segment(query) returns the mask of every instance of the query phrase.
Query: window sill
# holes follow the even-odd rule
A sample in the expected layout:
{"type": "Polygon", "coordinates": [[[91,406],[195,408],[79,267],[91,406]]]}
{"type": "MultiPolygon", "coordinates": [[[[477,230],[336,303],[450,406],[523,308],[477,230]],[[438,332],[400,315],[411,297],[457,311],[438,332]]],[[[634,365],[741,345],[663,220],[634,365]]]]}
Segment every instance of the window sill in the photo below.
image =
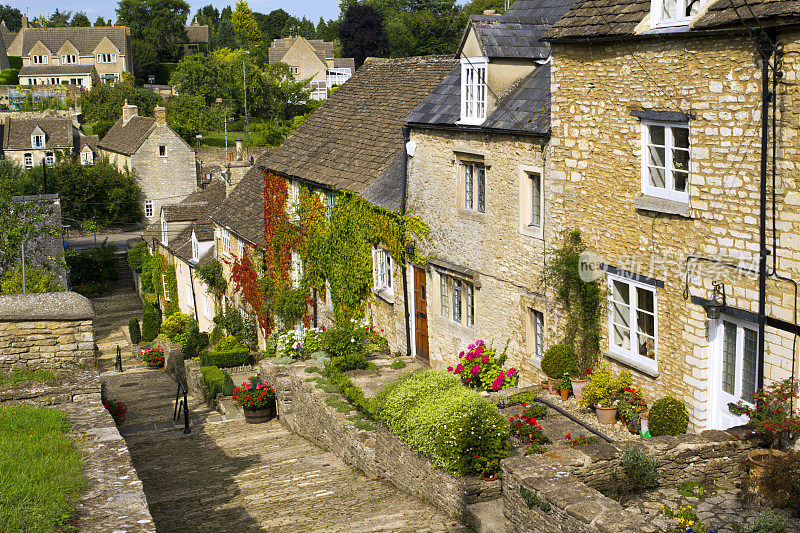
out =
{"type": "Polygon", "coordinates": [[[646,195],[641,195],[635,199],[634,205],[637,210],[680,216],[686,218],[690,218],[691,208],[689,203],[672,200],[646,195]]]}
{"type": "Polygon", "coordinates": [[[464,208],[458,208],[459,215],[468,218],[479,221],[483,221],[486,217],[486,213],[468,209],[464,208]]]}
{"type": "Polygon", "coordinates": [[[395,304],[394,294],[393,290],[385,288],[381,289],[373,289],[373,294],[385,302],[391,305],[395,304]]]}
{"type": "Polygon", "coordinates": [[[620,363],[627,367],[653,378],[658,378],[660,374],[657,367],[657,363],[654,361],[651,363],[646,362],[644,357],[639,358],[626,354],[609,350],[605,350],[603,354],[606,358],[620,363]]]}
{"type": "Polygon", "coordinates": [[[523,235],[528,237],[533,238],[540,240],[544,239],[543,229],[541,226],[533,225],[527,225],[519,227],[519,233],[523,235]]]}

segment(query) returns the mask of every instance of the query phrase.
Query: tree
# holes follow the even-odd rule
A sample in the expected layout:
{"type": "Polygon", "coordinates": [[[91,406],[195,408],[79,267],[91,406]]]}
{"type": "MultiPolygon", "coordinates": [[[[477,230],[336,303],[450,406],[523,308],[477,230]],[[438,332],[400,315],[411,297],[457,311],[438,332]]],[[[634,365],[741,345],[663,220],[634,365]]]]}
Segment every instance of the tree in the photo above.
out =
{"type": "Polygon", "coordinates": [[[5,21],[7,28],[12,32],[18,32],[21,28],[21,23],[22,13],[18,8],[7,5],[0,5],[0,20],[5,21]]]}
{"type": "MultiPolygon", "coordinates": [[[[505,5],[505,0],[473,0],[462,6],[462,13],[466,16],[475,14],[480,15],[486,10],[493,9],[499,14],[504,13],[505,5]]],[[[513,5],[513,0],[509,3],[513,5]]]]}
{"type": "Polygon", "coordinates": [[[0,195],[0,276],[5,275],[21,260],[21,243],[26,242],[26,257],[28,251],[32,252],[30,257],[43,257],[43,239],[36,238],[44,235],[51,236],[58,236],[58,231],[49,225],[48,206],[42,203],[15,201],[10,194],[0,195]]]}
{"type": "Polygon", "coordinates": [[[86,13],[82,11],[77,11],[70,22],[70,26],[75,27],[90,27],[91,23],[86,13]]]}
{"type": "Polygon", "coordinates": [[[47,20],[46,27],[65,27],[69,25],[69,20],[72,12],[59,12],[58,8],[56,8],[55,12],[51,15],[50,19],[47,20]]]}
{"type": "Polygon", "coordinates": [[[216,43],[216,48],[228,48],[232,49],[238,47],[238,42],[234,28],[230,18],[221,18],[218,27],[216,43]]]}
{"type": "Polygon", "coordinates": [[[347,11],[339,27],[339,37],[342,44],[342,55],[346,57],[354,57],[355,65],[358,69],[367,57],[386,57],[389,52],[389,46],[386,34],[383,27],[383,16],[374,8],[370,5],[354,4],[347,11]]]}
{"type": "Polygon", "coordinates": [[[104,20],[102,16],[101,16],[96,19],[94,26],[97,27],[110,26],[111,24],[110,19],[108,23],[104,20]]]}
{"type": "Polygon", "coordinates": [[[122,114],[122,108],[126,99],[130,105],[137,105],[139,114],[145,116],[152,115],[153,109],[161,100],[160,96],[147,89],[137,87],[132,80],[124,80],[114,85],[102,84],[94,85],[90,91],[85,91],[78,100],[85,118],[88,122],[107,121],[115,122],[122,114]]]}
{"type": "Polygon", "coordinates": [[[19,85],[18,73],[19,75],[19,69],[8,68],[10,69],[3,69],[0,73],[0,85],[19,85]]]}
{"type": "Polygon", "coordinates": [[[453,54],[457,50],[462,32],[462,17],[458,10],[453,10],[447,14],[437,13],[431,10],[424,10],[412,12],[401,11],[390,17],[385,26],[392,57],[404,57],[422,55],[453,54]]]}
{"type": "Polygon", "coordinates": [[[287,22],[291,17],[287,12],[282,9],[272,10],[268,15],[261,15],[262,18],[259,19],[259,26],[262,32],[263,37],[263,41],[269,45],[274,39],[282,37],[282,32],[287,22]]]}
{"type": "MultiPolygon", "coordinates": [[[[53,273],[44,267],[37,267],[26,264],[25,275],[25,292],[33,293],[59,292],[64,290],[56,279],[53,273]]],[[[5,294],[18,294],[23,293],[22,284],[22,269],[19,263],[14,270],[7,272],[5,276],[0,280],[0,293],[5,294]]]]}
{"type": "Polygon", "coordinates": [[[116,10],[118,25],[126,26],[130,28],[132,39],[140,39],[152,45],[158,51],[160,61],[170,61],[179,59],[183,49],[181,45],[188,40],[185,30],[186,20],[190,9],[188,4],[183,0],[121,0],[116,10]]]}
{"type": "Polygon", "coordinates": [[[219,10],[211,4],[209,4],[197,10],[195,17],[200,25],[208,25],[212,28],[216,28],[220,18],[219,10]]]}
{"type": "Polygon", "coordinates": [[[192,145],[195,141],[195,136],[202,131],[212,131],[221,128],[223,123],[219,107],[208,107],[203,96],[195,96],[185,93],[180,93],[167,99],[166,106],[167,119],[169,126],[185,140],[192,145]]]}
{"type": "Polygon", "coordinates": [[[232,14],[231,21],[235,30],[238,41],[243,48],[247,50],[256,50],[262,45],[261,34],[254,16],[247,3],[246,0],[238,0],[235,9],[232,14]]]}
{"type": "Polygon", "coordinates": [[[139,78],[146,80],[147,75],[155,72],[158,67],[158,53],[155,47],[150,43],[141,39],[131,39],[131,50],[133,66],[133,70],[139,78]]]}

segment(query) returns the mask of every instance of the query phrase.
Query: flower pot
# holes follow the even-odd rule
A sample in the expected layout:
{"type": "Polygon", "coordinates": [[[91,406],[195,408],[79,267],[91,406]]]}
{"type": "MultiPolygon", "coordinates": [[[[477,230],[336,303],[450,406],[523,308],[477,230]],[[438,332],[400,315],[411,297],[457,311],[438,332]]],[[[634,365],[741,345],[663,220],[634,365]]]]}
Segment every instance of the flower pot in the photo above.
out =
{"type": "Polygon", "coordinates": [[[150,361],[146,362],[146,368],[151,369],[158,369],[163,367],[163,363],[153,362],[150,361]]]}
{"type": "Polygon", "coordinates": [[[558,380],[550,378],[548,381],[548,389],[551,394],[558,395],[559,393],[557,389],[556,388],[556,384],[558,380]]]}
{"type": "Polygon", "coordinates": [[[580,400],[582,397],[582,391],[588,382],[588,380],[582,379],[571,379],[572,391],[574,396],[576,400],[580,400]]]}
{"type": "Polygon", "coordinates": [[[649,411],[645,411],[640,414],[639,424],[640,428],[640,435],[644,436],[648,436],[649,432],[649,428],[648,417],[649,411]]]}
{"type": "Polygon", "coordinates": [[[612,425],[616,423],[617,411],[617,406],[609,407],[604,407],[597,405],[596,410],[599,424],[612,425]]]}
{"type": "Polygon", "coordinates": [[[494,481],[498,478],[496,473],[491,473],[493,474],[483,474],[482,477],[483,480],[489,482],[494,481]]]}
{"type": "Polygon", "coordinates": [[[747,454],[747,462],[751,478],[756,478],[762,476],[769,461],[774,458],[781,458],[787,456],[786,452],[780,450],[764,449],[752,449],[747,454]]]}
{"type": "Polygon", "coordinates": [[[562,401],[566,401],[568,399],[570,391],[569,389],[560,389],[560,393],[562,401]]]}
{"type": "Polygon", "coordinates": [[[272,403],[266,407],[254,409],[246,407],[243,408],[244,414],[245,422],[250,424],[263,423],[270,420],[276,416],[276,407],[274,403],[272,403]]]}

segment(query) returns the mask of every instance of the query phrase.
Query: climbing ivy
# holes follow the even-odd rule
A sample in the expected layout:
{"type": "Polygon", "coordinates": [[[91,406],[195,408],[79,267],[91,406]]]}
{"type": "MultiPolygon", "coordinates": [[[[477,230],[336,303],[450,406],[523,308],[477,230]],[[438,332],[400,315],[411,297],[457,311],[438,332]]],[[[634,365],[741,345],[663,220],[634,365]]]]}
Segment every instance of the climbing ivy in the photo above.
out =
{"type": "Polygon", "coordinates": [[[167,264],[164,269],[165,280],[166,284],[166,293],[168,293],[170,298],[164,310],[164,315],[167,317],[179,311],[179,296],[176,271],[176,268],[174,264],[167,264]]]}
{"type": "Polygon", "coordinates": [[[259,273],[257,272],[248,252],[244,252],[240,258],[236,258],[232,265],[231,272],[231,280],[234,292],[242,294],[242,300],[249,308],[255,312],[259,326],[267,334],[271,329],[271,324],[269,311],[271,306],[265,306],[264,293],[259,282],[259,273]]]}

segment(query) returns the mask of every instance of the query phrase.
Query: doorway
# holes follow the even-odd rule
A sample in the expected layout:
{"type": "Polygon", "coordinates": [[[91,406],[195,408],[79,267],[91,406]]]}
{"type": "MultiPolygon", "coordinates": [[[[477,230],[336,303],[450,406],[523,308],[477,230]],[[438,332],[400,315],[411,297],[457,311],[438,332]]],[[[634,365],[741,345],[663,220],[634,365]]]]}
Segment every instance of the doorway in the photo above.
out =
{"type": "Polygon", "coordinates": [[[711,361],[709,390],[710,399],[709,428],[722,430],[747,423],[747,416],[733,414],[727,406],[731,403],[738,403],[741,399],[749,403],[757,385],[758,351],[758,332],[754,324],[724,315],[710,324],[711,339],[710,348],[711,361]]]}
{"type": "Polygon", "coordinates": [[[415,334],[416,357],[426,364],[430,363],[428,336],[427,309],[426,274],[424,269],[414,266],[413,270],[414,274],[414,312],[415,334]]]}

